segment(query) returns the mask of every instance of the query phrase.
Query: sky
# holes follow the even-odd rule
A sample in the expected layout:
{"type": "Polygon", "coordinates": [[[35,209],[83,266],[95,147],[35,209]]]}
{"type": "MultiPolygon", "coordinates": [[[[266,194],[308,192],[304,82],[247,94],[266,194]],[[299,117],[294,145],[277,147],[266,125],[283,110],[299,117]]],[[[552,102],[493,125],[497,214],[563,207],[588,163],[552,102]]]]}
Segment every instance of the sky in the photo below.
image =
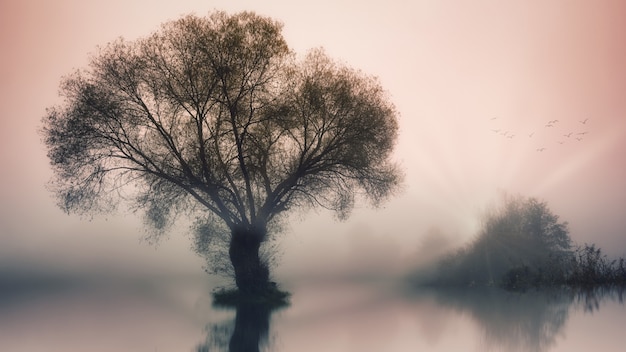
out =
{"type": "Polygon", "coordinates": [[[135,215],[118,213],[86,219],[62,213],[45,187],[52,174],[38,131],[46,109],[62,102],[57,92],[61,77],[87,65],[91,52],[120,36],[130,40],[150,34],[162,23],[189,14],[204,15],[213,10],[238,11],[249,10],[284,22],[283,34],[291,48],[300,56],[312,48],[323,47],[328,55],[349,66],[378,77],[399,112],[400,135],[394,156],[405,172],[404,190],[378,210],[359,203],[348,221],[339,224],[323,211],[295,215],[280,243],[284,253],[279,272],[296,275],[334,269],[338,264],[347,270],[360,268],[382,272],[397,267],[399,259],[418,254],[429,233],[439,233],[457,243],[470,240],[480,227],[480,215],[504,192],[546,200],[551,210],[570,225],[570,234],[576,243],[594,242],[611,255],[626,255],[626,20],[626,2],[620,0],[430,1],[279,1],[204,1],[180,0],[172,2],[113,0],[105,2],[22,0],[3,0],[0,9],[0,270],[33,270],[98,271],[104,273],[189,273],[201,270],[202,260],[193,254],[184,227],[170,234],[169,239],[156,246],[144,242],[142,225],[135,215]]]}

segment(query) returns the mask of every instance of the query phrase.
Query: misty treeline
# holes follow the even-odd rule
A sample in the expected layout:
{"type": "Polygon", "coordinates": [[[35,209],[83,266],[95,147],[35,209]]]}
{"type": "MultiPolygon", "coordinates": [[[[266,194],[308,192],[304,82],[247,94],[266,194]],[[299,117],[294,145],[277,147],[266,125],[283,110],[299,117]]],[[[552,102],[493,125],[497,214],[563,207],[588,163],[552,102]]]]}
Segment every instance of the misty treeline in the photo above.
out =
{"type": "Polygon", "coordinates": [[[548,207],[547,203],[533,198],[507,195],[503,197],[501,204],[491,209],[484,215],[482,226],[474,240],[468,244],[445,255],[435,264],[435,268],[427,275],[417,275],[423,283],[440,286],[498,286],[512,290],[547,286],[564,285],[590,287],[602,285],[626,285],[626,265],[624,258],[610,259],[594,244],[575,244],[570,237],[567,222],[562,222],[548,207]]]}

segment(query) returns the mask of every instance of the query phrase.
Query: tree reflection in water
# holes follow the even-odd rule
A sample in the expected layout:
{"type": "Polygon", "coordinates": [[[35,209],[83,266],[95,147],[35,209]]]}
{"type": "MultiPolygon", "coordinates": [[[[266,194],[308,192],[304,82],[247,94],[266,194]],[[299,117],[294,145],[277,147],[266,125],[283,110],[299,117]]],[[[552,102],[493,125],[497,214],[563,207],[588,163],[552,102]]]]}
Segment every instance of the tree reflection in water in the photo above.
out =
{"type": "Polygon", "coordinates": [[[582,288],[575,291],[575,301],[579,307],[581,305],[585,312],[592,313],[598,310],[603,302],[609,300],[617,301],[621,304],[624,304],[624,295],[626,287],[622,286],[618,286],[616,287],[582,288]]]}
{"type": "MultiPolygon", "coordinates": [[[[286,306],[275,306],[259,303],[246,303],[235,306],[236,312],[234,321],[225,322],[211,325],[207,329],[207,337],[204,343],[196,347],[196,352],[222,351],[237,352],[252,352],[264,350],[268,347],[268,339],[271,314],[275,311],[286,306]]],[[[234,308],[232,307],[221,307],[224,308],[234,308]]]]}
{"type": "Polygon", "coordinates": [[[547,351],[556,345],[557,337],[563,335],[563,331],[572,309],[582,309],[587,313],[598,310],[604,300],[617,299],[622,305],[624,289],[606,288],[584,289],[546,289],[523,292],[509,292],[498,289],[482,289],[472,288],[470,289],[448,289],[435,291],[437,301],[441,306],[451,308],[460,314],[468,314],[484,332],[485,350],[527,351],[547,351]]]}
{"type": "MultiPolygon", "coordinates": [[[[480,350],[501,351],[549,351],[558,346],[560,339],[566,339],[567,323],[577,310],[586,314],[595,312],[611,300],[623,304],[624,289],[611,288],[580,289],[564,288],[530,290],[523,292],[510,292],[494,288],[473,288],[460,289],[420,289],[389,296],[377,304],[377,313],[381,307],[385,311],[393,312],[399,303],[406,306],[402,311],[410,315],[417,314],[426,321],[431,322],[438,315],[447,319],[455,319],[461,316],[469,317],[482,335],[480,350]],[[427,302],[435,310],[427,310],[417,302],[427,302]],[[446,311],[455,313],[451,315],[441,314],[446,311]]],[[[231,321],[208,325],[205,342],[194,349],[198,352],[217,351],[228,351],[232,352],[273,350],[272,341],[269,336],[271,317],[276,310],[282,308],[256,304],[234,306],[236,313],[231,321]]],[[[348,324],[359,324],[348,317],[343,323],[348,324]]],[[[323,319],[337,319],[336,314],[323,319]]],[[[376,314],[376,318],[391,316],[376,314]]],[[[360,291],[353,291],[353,295],[358,295],[360,291]]]]}

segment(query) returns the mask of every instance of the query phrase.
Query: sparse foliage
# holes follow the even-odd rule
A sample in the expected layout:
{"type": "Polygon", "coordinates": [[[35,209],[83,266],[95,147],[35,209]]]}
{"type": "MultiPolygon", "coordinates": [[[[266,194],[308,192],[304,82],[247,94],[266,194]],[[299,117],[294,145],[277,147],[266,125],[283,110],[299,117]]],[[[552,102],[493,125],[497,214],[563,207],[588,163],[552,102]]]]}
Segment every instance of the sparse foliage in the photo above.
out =
{"type": "Polygon", "coordinates": [[[49,110],[43,121],[43,135],[55,176],[51,184],[62,208],[72,213],[90,213],[112,209],[119,199],[129,200],[134,209],[143,212],[148,223],[157,229],[166,230],[179,214],[202,218],[200,246],[221,245],[222,233],[213,229],[228,229],[229,254],[239,287],[263,286],[267,278],[267,266],[258,258],[258,251],[275,222],[287,210],[321,206],[335,211],[340,219],[348,216],[357,196],[368,199],[376,206],[392,193],[400,181],[400,172],[389,159],[397,134],[396,111],[376,79],[334,62],[320,50],[313,50],[301,61],[297,61],[282,36],[280,23],[248,12],[231,15],[218,11],[207,17],[188,16],[165,24],[149,37],[130,42],[120,39],[102,48],[92,59],[88,69],[78,71],[64,79],[61,88],[65,103],[49,110]]]}

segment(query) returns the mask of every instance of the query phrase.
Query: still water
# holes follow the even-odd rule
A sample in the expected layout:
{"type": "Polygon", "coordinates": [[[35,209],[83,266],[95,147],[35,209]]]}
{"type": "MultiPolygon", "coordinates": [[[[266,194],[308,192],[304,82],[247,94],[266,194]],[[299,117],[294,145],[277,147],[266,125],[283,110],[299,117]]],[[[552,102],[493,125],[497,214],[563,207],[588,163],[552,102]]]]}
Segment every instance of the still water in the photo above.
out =
{"type": "Polygon", "coordinates": [[[292,292],[291,305],[278,309],[251,306],[228,309],[213,307],[210,292],[218,283],[204,276],[135,279],[103,279],[33,278],[5,280],[0,286],[0,351],[230,351],[250,351],[295,351],[593,351],[624,351],[626,347],[626,307],[618,290],[584,293],[560,290],[519,293],[480,289],[438,291],[408,288],[396,282],[303,281],[286,283],[282,286],[292,292]]]}

